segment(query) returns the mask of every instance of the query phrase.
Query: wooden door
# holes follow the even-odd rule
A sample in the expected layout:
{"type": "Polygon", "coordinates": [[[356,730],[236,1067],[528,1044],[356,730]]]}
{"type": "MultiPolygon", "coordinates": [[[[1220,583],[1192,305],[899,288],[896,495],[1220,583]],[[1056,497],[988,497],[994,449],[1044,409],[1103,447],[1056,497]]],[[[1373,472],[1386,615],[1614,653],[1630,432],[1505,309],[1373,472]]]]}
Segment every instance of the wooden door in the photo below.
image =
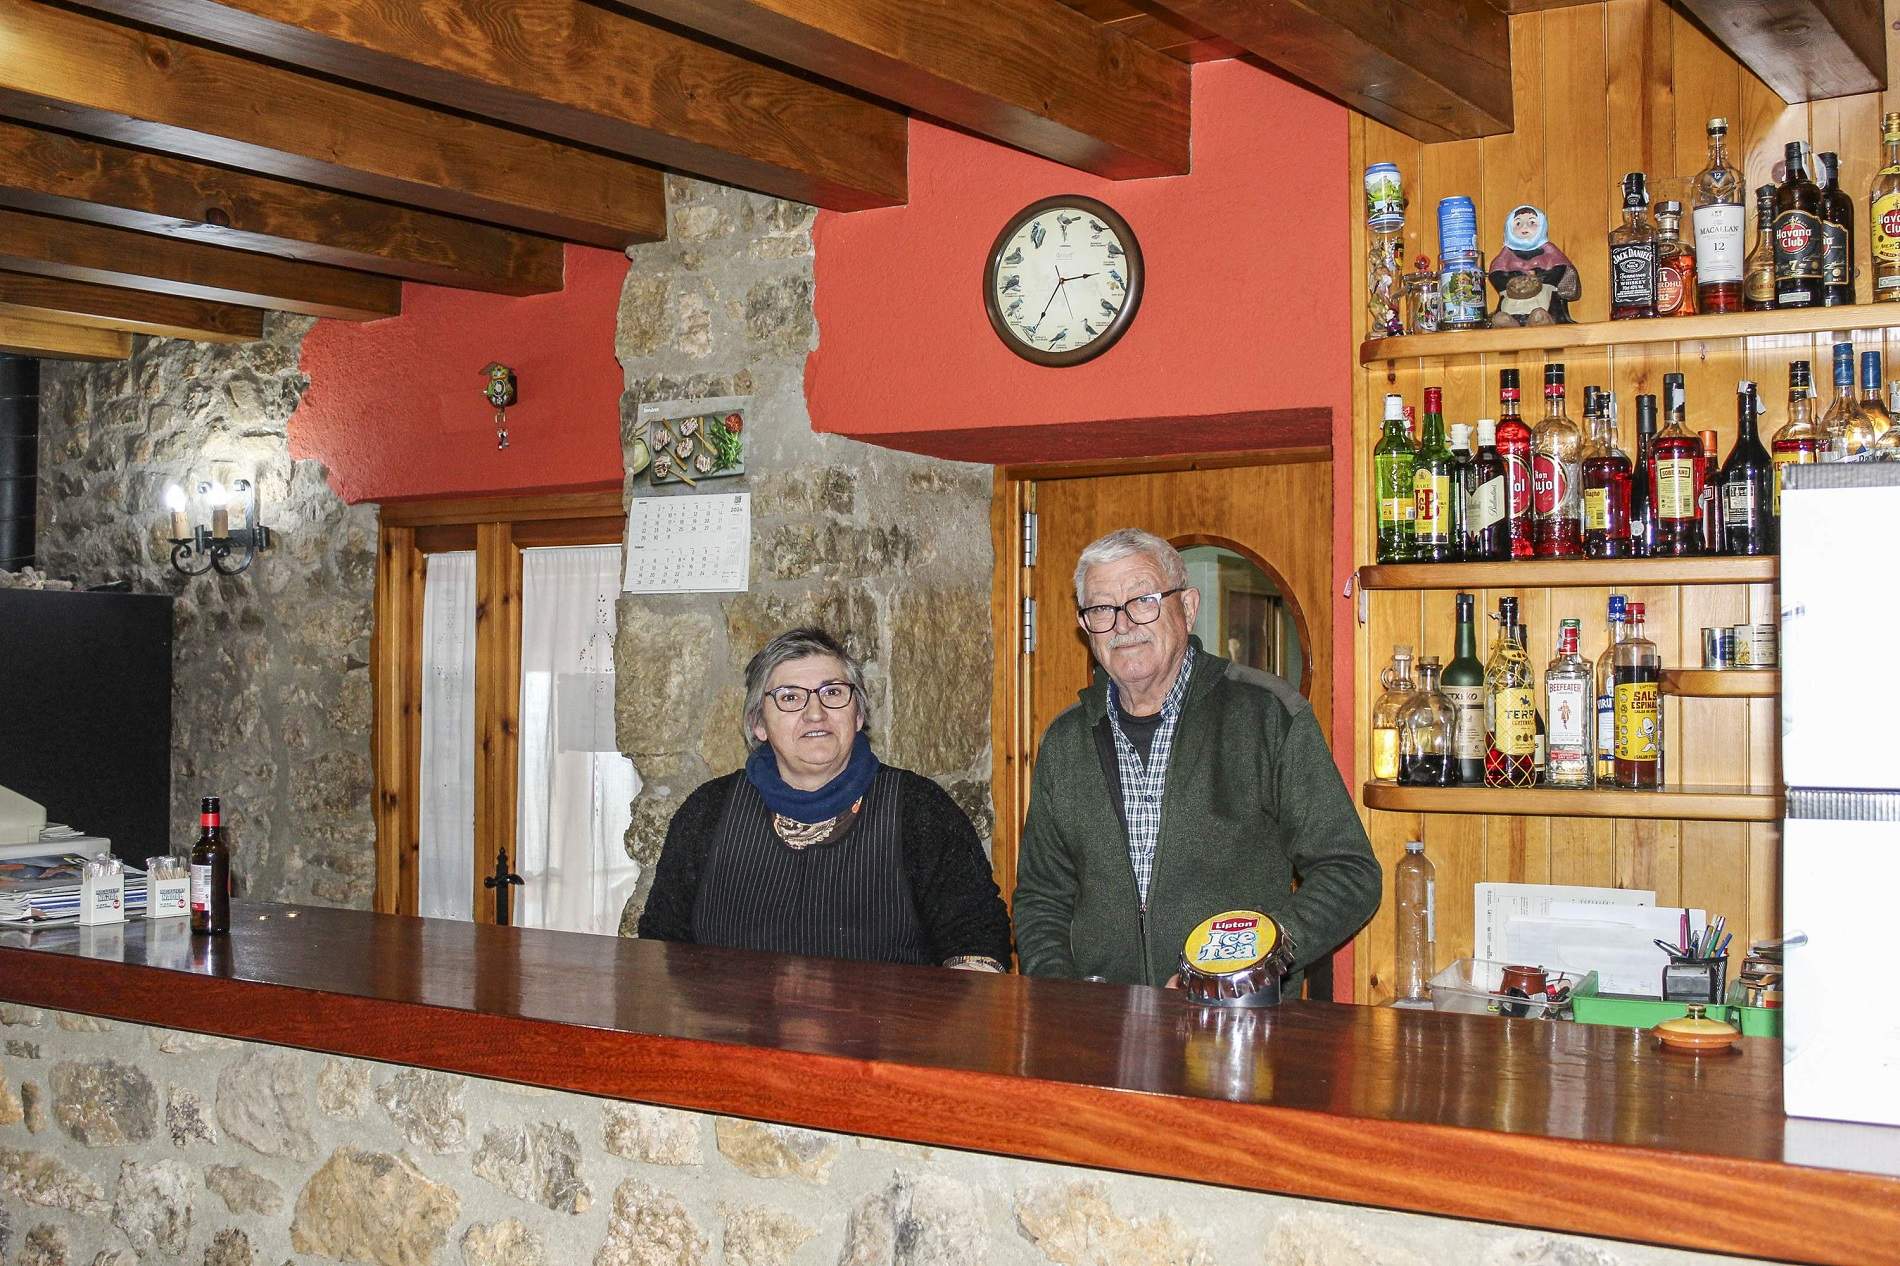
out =
{"type": "Polygon", "coordinates": [[[1139,469],[1023,467],[999,470],[996,516],[998,551],[995,612],[998,651],[994,780],[997,822],[993,843],[993,867],[1006,899],[1014,892],[1017,849],[1036,747],[1052,719],[1071,704],[1089,680],[1093,661],[1077,623],[1073,576],[1080,550],[1099,536],[1121,527],[1143,527],[1182,548],[1197,544],[1217,545],[1241,554],[1265,572],[1285,598],[1299,631],[1304,667],[1297,685],[1312,702],[1323,732],[1331,735],[1332,628],[1331,619],[1332,471],[1327,449],[1301,450],[1164,463],[1144,462],[1139,469]],[[1017,516],[1024,508],[1035,511],[1037,543],[1035,564],[1025,568],[1017,516]],[[1024,597],[1034,600],[1035,651],[1023,653],[1024,597]]]}

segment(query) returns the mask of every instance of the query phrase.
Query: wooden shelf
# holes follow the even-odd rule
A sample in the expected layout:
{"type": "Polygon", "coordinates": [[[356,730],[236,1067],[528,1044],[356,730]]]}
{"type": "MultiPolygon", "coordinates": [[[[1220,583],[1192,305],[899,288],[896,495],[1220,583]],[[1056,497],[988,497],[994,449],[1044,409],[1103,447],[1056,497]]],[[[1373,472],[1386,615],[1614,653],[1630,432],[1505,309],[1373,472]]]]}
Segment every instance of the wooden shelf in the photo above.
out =
{"type": "Polygon", "coordinates": [[[1425,564],[1389,564],[1361,566],[1358,575],[1359,588],[1368,590],[1463,589],[1529,589],[1567,587],[1623,588],[1689,585],[1772,583],[1778,578],[1778,557],[1699,557],[1597,560],[1583,559],[1532,559],[1501,562],[1425,564]]]}
{"type": "Polygon", "coordinates": [[[1487,815],[1616,818],[1646,818],[1670,820],[1776,822],[1782,815],[1783,799],[1779,788],[1722,786],[1683,786],[1654,791],[1610,789],[1581,791],[1546,788],[1513,789],[1480,787],[1425,788],[1366,782],[1361,791],[1366,808],[1398,812],[1447,813],[1487,815]]]}
{"type": "Polygon", "coordinates": [[[1663,669],[1661,680],[1661,692],[1665,695],[1696,698],[1776,698],[1780,691],[1780,672],[1773,669],[1663,669]]]}
{"type": "Polygon", "coordinates": [[[1358,348],[1361,365],[1415,358],[1436,358],[1530,351],[1562,352],[1567,350],[1665,342],[1692,342],[1823,333],[1843,333],[1900,326],[1900,304],[1868,304],[1845,307],[1726,314],[1470,331],[1455,331],[1363,341],[1358,348]]]}

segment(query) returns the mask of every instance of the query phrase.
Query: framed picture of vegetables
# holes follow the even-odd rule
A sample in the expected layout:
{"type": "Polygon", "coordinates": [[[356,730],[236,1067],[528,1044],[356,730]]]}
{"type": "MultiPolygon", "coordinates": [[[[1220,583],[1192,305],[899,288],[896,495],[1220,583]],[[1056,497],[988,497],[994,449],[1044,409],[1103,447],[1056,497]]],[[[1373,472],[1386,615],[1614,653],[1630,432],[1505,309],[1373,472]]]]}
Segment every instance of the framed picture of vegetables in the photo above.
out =
{"type": "Polygon", "coordinates": [[[749,397],[722,398],[646,403],[638,408],[639,431],[630,450],[631,473],[638,474],[641,468],[648,470],[653,485],[672,484],[697,485],[699,480],[744,474],[744,437],[749,397]]]}

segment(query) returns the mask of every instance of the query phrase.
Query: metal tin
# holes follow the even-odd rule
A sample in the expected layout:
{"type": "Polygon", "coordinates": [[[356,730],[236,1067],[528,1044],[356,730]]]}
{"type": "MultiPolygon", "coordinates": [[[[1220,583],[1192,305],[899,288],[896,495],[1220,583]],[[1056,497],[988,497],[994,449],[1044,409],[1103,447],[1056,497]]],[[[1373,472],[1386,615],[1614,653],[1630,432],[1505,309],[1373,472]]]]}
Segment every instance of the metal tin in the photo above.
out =
{"type": "Polygon", "coordinates": [[[1466,196],[1453,196],[1440,199],[1437,210],[1440,252],[1441,257],[1468,251],[1475,254],[1478,250],[1476,209],[1472,199],[1466,196]]]}
{"type": "Polygon", "coordinates": [[[1773,622],[1753,625],[1753,640],[1752,645],[1753,665],[1759,668],[1772,668],[1778,665],[1778,628],[1773,622]]]}
{"type": "Polygon", "coordinates": [[[1717,631],[1720,641],[1719,660],[1719,667],[1728,668],[1736,666],[1738,653],[1735,629],[1726,627],[1717,631]]]}
{"type": "Polygon", "coordinates": [[[1702,668],[1707,669],[1718,669],[1723,667],[1720,656],[1720,641],[1718,631],[1712,627],[1703,627],[1701,631],[1702,643],[1702,668]]]}
{"type": "Polygon", "coordinates": [[[1267,1007],[1280,1002],[1280,981],[1293,964],[1293,946],[1275,920],[1260,911],[1233,909],[1202,921],[1187,938],[1179,965],[1180,982],[1189,999],[1203,1005],[1227,1007],[1267,1007]]]}
{"type": "Polygon", "coordinates": [[[1406,201],[1402,193],[1401,174],[1396,164],[1387,162],[1370,164],[1364,171],[1364,189],[1366,205],[1366,224],[1373,232],[1393,232],[1403,227],[1405,221],[1406,201]]]}

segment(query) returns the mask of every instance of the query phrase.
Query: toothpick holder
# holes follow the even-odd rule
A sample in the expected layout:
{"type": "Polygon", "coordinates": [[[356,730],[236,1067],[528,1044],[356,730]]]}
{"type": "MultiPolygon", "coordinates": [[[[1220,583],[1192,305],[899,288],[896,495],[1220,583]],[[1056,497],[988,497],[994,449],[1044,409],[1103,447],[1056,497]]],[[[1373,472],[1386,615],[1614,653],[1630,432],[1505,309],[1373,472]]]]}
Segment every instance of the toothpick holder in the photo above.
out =
{"type": "Polygon", "coordinates": [[[101,858],[86,862],[81,881],[79,923],[83,926],[91,926],[123,923],[125,919],[125,882],[123,869],[115,859],[101,858]]]}
{"type": "Polygon", "coordinates": [[[168,855],[159,855],[147,859],[146,881],[148,888],[146,916],[149,921],[188,916],[189,912],[189,878],[181,859],[168,855]]]}

